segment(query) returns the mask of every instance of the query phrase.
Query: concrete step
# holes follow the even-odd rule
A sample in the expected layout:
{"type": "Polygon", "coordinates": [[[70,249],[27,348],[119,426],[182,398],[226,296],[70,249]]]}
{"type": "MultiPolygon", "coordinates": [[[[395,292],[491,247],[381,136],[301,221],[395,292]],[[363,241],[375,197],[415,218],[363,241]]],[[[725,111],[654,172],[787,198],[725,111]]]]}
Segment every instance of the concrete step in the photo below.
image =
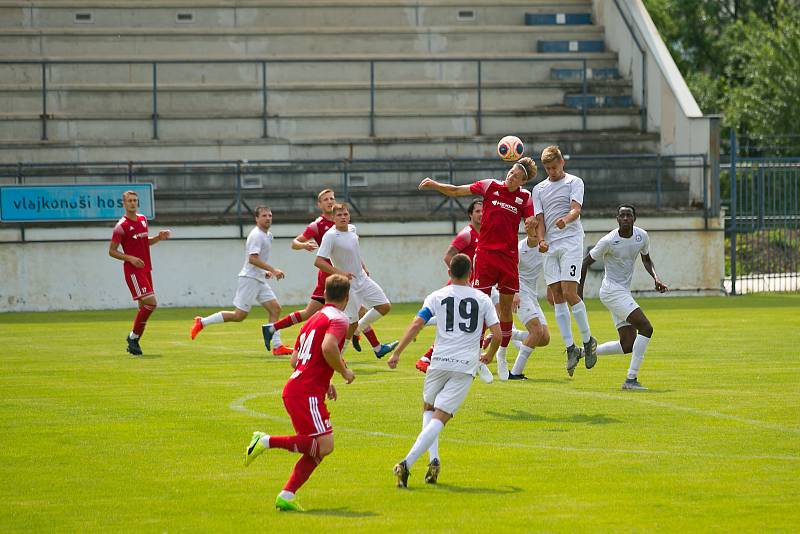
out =
{"type": "MultiPolygon", "coordinates": [[[[112,138],[77,141],[73,139],[39,141],[39,122],[29,121],[32,130],[26,141],[24,137],[0,141],[0,163],[13,164],[22,161],[35,161],[44,163],[102,161],[171,161],[246,160],[272,159],[281,160],[330,159],[391,159],[406,158],[493,157],[499,135],[438,137],[385,135],[373,137],[365,136],[340,136],[336,138],[317,136],[288,141],[284,139],[269,138],[202,140],[193,136],[172,140],[162,139],[116,140],[112,138]]],[[[526,154],[538,155],[544,147],[556,143],[567,153],[594,154],[629,153],[655,153],[659,145],[659,135],[631,130],[572,132],[559,131],[538,133],[507,129],[503,134],[512,133],[521,137],[526,145],[526,154]]]]}
{"type": "Polygon", "coordinates": [[[603,95],[593,94],[583,95],[569,94],[565,96],[564,105],[581,109],[584,107],[590,108],[607,107],[615,108],[622,107],[630,107],[634,105],[632,95],[603,95]]]}
{"type": "Polygon", "coordinates": [[[479,24],[500,25],[522,24],[526,13],[562,11],[591,11],[591,1],[573,0],[558,2],[536,0],[528,1],[501,0],[497,2],[468,0],[411,2],[407,1],[369,1],[321,2],[312,0],[303,2],[257,1],[199,1],[175,0],[156,2],[46,1],[5,1],[0,4],[0,27],[34,28],[67,27],[71,26],[168,28],[193,26],[210,27],[294,27],[302,25],[333,26],[371,26],[377,19],[387,25],[408,26],[433,25],[475,25],[479,24]]]}
{"type": "MultiPolygon", "coordinates": [[[[262,109],[262,86],[253,84],[203,85],[158,85],[158,112],[191,114],[251,112],[262,109]]],[[[47,109],[49,113],[93,113],[98,109],[119,109],[128,112],[152,112],[153,103],[152,86],[143,84],[128,84],[120,86],[48,84],[47,109]]],[[[394,108],[437,110],[443,111],[477,107],[477,88],[472,82],[378,82],[375,92],[375,109],[394,108]]],[[[349,109],[368,106],[370,102],[370,89],[367,83],[346,82],[339,84],[275,84],[267,88],[267,112],[276,114],[297,109],[349,109]]],[[[580,101],[573,96],[583,90],[580,82],[547,81],[534,83],[483,82],[481,88],[481,104],[488,109],[505,110],[523,109],[562,104],[580,108],[580,101]]],[[[35,86],[0,86],[0,113],[39,113],[42,109],[41,89],[35,86]]],[[[621,107],[630,105],[630,83],[618,80],[611,83],[588,83],[587,88],[593,93],[587,100],[590,107],[615,105],[621,107]],[[628,96],[628,101],[610,99],[600,103],[603,97],[598,95],[613,96],[628,96]]]]}
{"type": "Polygon", "coordinates": [[[0,57],[37,56],[53,56],[82,57],[90,54],[115,55],[130,54],[157,58],[165,53],[201,58],[217,55],[234,55],[240,58],[284,54],[342,54],[365,53],[373,54],[405,52],[422,53],[503,53],[507,55],[531,52],[602,51],[603,28],[598,26],[557,26],[525,27],[489,26],[459,27],[451,26],[407,28],[376,26],[367,28],[351,27],[344,28],[326,27],[222,29],[216,28],[157,30],[147,28],[87,29],[57,28],[40,30],[0,29],[0,57]],[[571,43],[577,43],[577,50],[571,50],[571,43]]]}
{"type": "MultiPolygon", "coordinates": [[[[587,67],[586,72],[586,80],[611,80],[620,78],[621,76],[617,67],[601,68],[591,67],[587,67]]],[[[555,67],[551,69],[551,78],[557,80],[571,80],[582,81],[584,73],[583,68],[559,68],[555,67]]]]}

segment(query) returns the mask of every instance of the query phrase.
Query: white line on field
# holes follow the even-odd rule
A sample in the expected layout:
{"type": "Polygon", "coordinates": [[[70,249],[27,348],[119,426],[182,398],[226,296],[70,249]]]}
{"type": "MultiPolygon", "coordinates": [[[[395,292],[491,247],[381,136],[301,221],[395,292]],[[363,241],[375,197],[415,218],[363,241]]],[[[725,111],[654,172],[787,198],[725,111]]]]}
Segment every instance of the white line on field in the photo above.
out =
{"type": "MultiPolygon", "coordinates": [[[[448,442],[478,446],[487,446],[497,448],[507,447],[512,448],[557,451],[561,452],[629,454],[638,455],[663,456],[700,457],[719,459],[744,460],[769,460],[800,461],[800,456],[782,455],[733,455],[688,451],[649,450],[642,449],[630,450],[629,449],[585,448],[562,446],[554,446],[512,442],[508,441],[498,442],[479,441],[445,437],[439,439],[448,442]]],[[[277,416],[253,410],[245,406],[247,402],[256,398],[278,394],[282,390],[275,390],[270,392],[254,393],[239,398],[229,403],[229,408],[235,411],[259,418],[280,422],[286,422],[287,416],[283,414],[277,416]]],[[[336,425],[335,429],[339,431],[352,432],[372,436],[413,441],[417,436],[397,434],[366,430],[336,425]]],[[[414,376],[415,381],[420,379],[414,376]]],[[[672,407],[668,405],[664,407],[672,407]]]]}

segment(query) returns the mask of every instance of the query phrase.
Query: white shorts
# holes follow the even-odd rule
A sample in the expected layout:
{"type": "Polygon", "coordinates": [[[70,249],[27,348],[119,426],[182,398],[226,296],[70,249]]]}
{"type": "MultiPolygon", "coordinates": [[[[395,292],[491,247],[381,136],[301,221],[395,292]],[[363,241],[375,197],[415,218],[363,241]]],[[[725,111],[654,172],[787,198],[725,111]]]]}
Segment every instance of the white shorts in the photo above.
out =
{"type": "Polygon", "coordinates": [[[240,276],[238,279],[238,284],[236,294],[233,300],[233,306],[248,313],[251,309],[253,302],[257,302],[262,304],[271,300],[278,300],[275,294],[267,283],[250,277],[240,276]]]}
{"type": "Polygon", "coordinates": [[[582,236],[572,236],[574,237],[564,238],[551,245],[545,256],[544,267],[545,280],[547,285],[562,281],[580,281],[581,269],[583,258],[583,240],[582,236]]]}
{"type": "Polygon", "coordinates": [[[547,322],[544,314],[539,304],[538,300],[531,295],[526,293],[520,293],[520,304],[516,313],[521,322],[525,325],[530,321],[534,319],[537,319],[540,325],[546,326],[547,322]]]}
{"type": "Polygon", "coordinates": [[[463,372],[429,368],[425,376],[423,390],[423,401],[448,414],[454,415],[463,403],[475,377],[463,372]]]}
{"type": "Polygon", "coordinates": [[[627,317],[635,310],[639,307],[638,303],[634,300],[629,290],[609,288],[602,286],[599,292],[600,299],[603,304],[610,312],[614,323],[617,329],[631,324],[627,321],[627,317]]]}
{"type": "Polygon", "coordinates": [[[381,287],[369,277],[366,277],[359,281],[351,280],[351,284],[348,303],[344,312],[349,318],[351,325],[359,320],[359,310],[362,305],[368,309],[383,304],[390,303],[381,287]]]}

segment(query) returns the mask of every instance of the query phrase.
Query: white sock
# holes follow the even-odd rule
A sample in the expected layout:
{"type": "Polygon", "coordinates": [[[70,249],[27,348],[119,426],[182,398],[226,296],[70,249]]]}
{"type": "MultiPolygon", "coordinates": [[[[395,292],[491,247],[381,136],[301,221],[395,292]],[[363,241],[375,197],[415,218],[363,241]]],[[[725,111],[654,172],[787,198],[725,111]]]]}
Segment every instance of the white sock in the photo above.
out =
{"type": "Polygon", "coordinates": [[[650,339],[640,334],[637,334],[633,346],[631,361],[627,374],[627,379],[632,379],[637,378],[639,369],[643,361],[645,352],[650,339]]]}
{"type": "Polygon", "coordinates": [[[437,324],[437,318],[436,316],[432,316],[426,323],[425,326],[436,326],[437,324]]]}
{"type": "Polygon", "coordinates": [[[416,441],[407,455],[405,459],[407,466],[410,468],[415,462],[425,451],[429,449],[433,442],[434,442],[445,425],[440,420],[433,418],[431,420],[420,433],[416,441]]]}
{"type": "Polygon", "coordinates": [[[520,349],[517,357],[513,367],[511,373],[517,375],[523,374],[526,365],[528,360],[534,349],[530,347],[523,345],[520,349]]]}
{"type": "Polygon", "coordinates": [[[512,340],[523,341],[527,338],[528,334],[529,333],[525,330],[521,330],[514,328],[512,328],[512,340]]]}
{"type": "Polygon", "coordinates": [[[559,330],[567,348],[574,345],[574,341],[571,330],[571,320],[569,308],[566,302],[562,303],[558,303],[554,304],[556,321],[559,327],[559,330]]]}
{"type": "MultiPolygon", "coordinates": [[[[439,458],[438,447],[438,436],[428,449],[429,457],[429,462],[436,458],[439,458]]],[[[426,427],[433,417],[433,411],[425,410],[423,413],[423,423],[422,428],[424,429],[426,427]]]]}
{"type": "Polygon", "coordinates": [[[273,347],[277,347],[282,346],[282,342],[280,336],[280,330],[275,330],[272,337],[272,343],[273,347]]]}
{"type": "Polygon", "coordinates": [[[269,439],[270,441],[270,436],[268,435],[264,435],[259,440],[264,447],[269,448],[270,448],[269,439]]]}
{"type": "Polygon", "coordinates": [[[621,345],[621,342],[617,340],[618,341],[611,341],[600,344],[597,346],[596,353],[599,356],[604,355],[623,354],[624,352],[621,345]]]}
{"type": "Polygon", "coordinates": [[[295,494],[286,490],[282,490],[279,494],[278,496],[288,501],[292,500],[295,498],[295,494]]]}
{"type": "Polygon", "coordinates": [[[140,336],[132,331],[131,331],[129,335],[129,338],[134,340],[139,339],[140,336]]]}
{"type": "Polygon", "coordinates": [[[201,319],[201,323],[202,323],[204,327],[213,324],[224,323],[224,318],[222,312],[217,312],[201,319]]]}
{"type": "Polygon", "coordinates": [[[383,315],[374,308],[370,308],[365,314],[359,321],[356,329],[355,334],[361,334],[365,329],[383,316],[383,315]]]}
{"type": "Polygon", "coordinates": [[[572,313],[580,331],[583,343],[589,342],[591,337],[591,333],[589,325],[587,311],[584,302],[580,300],[580,302],[572,306],[572,313]]]}
{"type": "Polygon", "coordinates": [[[500,359],[501,360],[507,364],[507,360],[506,356],[507,352],[507,347],[501,347],[503,346],[499,347],[496,353],[496,357],[499,363],[500,359]]]}

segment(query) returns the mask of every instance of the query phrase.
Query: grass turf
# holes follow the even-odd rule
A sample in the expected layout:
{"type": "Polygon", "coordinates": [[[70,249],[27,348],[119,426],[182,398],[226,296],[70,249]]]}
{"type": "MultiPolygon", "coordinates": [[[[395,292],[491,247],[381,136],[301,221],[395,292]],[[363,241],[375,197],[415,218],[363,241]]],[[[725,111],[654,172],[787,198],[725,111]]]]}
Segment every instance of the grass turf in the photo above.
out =
{"type": "MultiPolygon", "coordinates": [[[[244,449],[254,429],[276,434],[293,433],[279,395],[290,372],[286,358],[265,353],[260,338],[261,309],[243,323],[210,326],[193,342],[187,337],[193,315],[216,310],[157,309],[142,341],[144,357],[132,358],[123,351],[134,311],[0,314],[0,477],[0,524],[5,532],[56,531],[165,531],[326,530],[413,532],[737,531],[794,530],[800,522],[800,359],[800,295],[742,297],[645,299],[640,302],[656,330],[639,377],[650,392],[621,392],[629,357],[606,356],[589,372],[581,364],[571,380],[564,371],[564,354],[551,309],[545,307],[552,334],[551,346],[535,350],[526,370],[531,381],[487,384],[476,381],[464,406],[440,437],[443,472],[436,487],[423,483],[427,455],[414,464],[408,490],[395,489],[391,468],[408,450],[419,432],[422,376],[412,365],[433,337],[433,329],[426,329],[404,355],[399,370],[392,371],[368,352],[345,354],[358,379],[350,386],[335,377],[340,399],[330,403],[337,447],[298,494],[307,514],[277,513],[272,505],[298,456],[270,449],[249,468],[243,468],[244,449]]],[[[414,305],[398,305],[375,327],[383,341],[398,338],[417,309],[414,305]]],[[[588,301],[590,323],[600,343],[616,336],[608,314],[597,301],[588,301]]],[[[293,342],[298,327],[283,335],[293,342]]]]}

